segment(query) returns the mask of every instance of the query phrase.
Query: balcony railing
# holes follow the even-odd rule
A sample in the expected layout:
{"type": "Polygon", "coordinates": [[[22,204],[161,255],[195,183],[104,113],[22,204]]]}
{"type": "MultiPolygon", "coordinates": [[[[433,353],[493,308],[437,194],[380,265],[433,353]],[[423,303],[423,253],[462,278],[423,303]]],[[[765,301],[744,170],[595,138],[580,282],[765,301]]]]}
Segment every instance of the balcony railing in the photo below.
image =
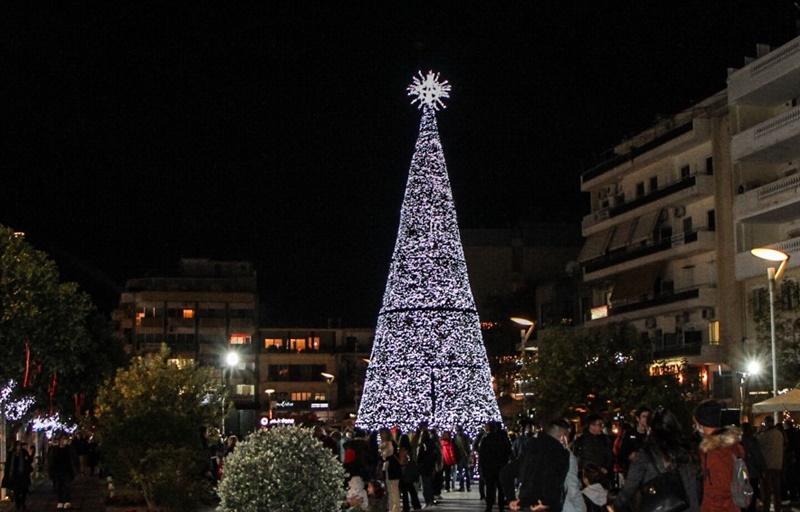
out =
{"type": "Polygon", "coordinates": [[[682,356],[699,356],[702,352],[702,342],[690,342],[692,343],[681,342],[677,344],[667,344],[663,338],[662,340],[655,340],[653,347],[653,357],[656,359],[665,359],[682,356]]]}
{"type": "Polygon", "coordinates": [[[627,251],[612,253],[589,261],[584,264],[584,272],[589,273],[594,272],[649,255],[694,242],[698,241],[698,233],[701,231],[710,231],[708,228],[704,227],[690,231],[684,232],[671,236],[670,238],[647,242],[647,244],[642,246],[629,246],[627,251]]]}
{"type": "Polygon", "coordinates": [[[618,306],[614,306],[610,308],[608,314],[611,316],[674,303],[681,302],[692,299],[696,299],[700,297],[700,287],[695,287],[688,289],[665,293],[656,294],[646,299],[618,306]]]}
{"type": "Polygon", "coordinates": [[[610,159],[605,161],[583,173],[582,178],[582,183],[597,177],[633,159],[685,134],[692,131],[693,127],[693,121],[688,122],[657,137],[639,147],[633,147],[628,153],[616,156],[610,159]]]}
{"type": "Polygon", "coordinates": [[[657,189],[646,195],[625,202],[620,205],[614,206],[610,208],[610,217],[614,217],[622,214],[649,203],[668,196],[682,190],[690,188],[697,184],[697,179],[696,175],[691,175],[679,181],[657,189]]]}

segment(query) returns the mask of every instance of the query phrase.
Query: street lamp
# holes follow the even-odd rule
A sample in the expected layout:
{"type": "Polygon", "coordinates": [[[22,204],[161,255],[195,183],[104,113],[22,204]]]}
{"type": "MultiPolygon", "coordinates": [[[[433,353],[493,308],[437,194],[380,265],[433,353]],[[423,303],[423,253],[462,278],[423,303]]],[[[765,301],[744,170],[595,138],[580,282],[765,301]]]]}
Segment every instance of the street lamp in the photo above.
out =
{"type": "Polygon", "coordinates": [[[741,399],[740,408],[740,423],[744,421],[745,415],[745,411],[748,421],[752,421],[751,412],[748,407],[747,401],[747,397],[749,393],[749,381],[750,377],[761,373],[761,365],[759,361],[753,360],[747,364],[745,371],[738,374],[740,377],[740,395],[741,399]]]}
{"type": "MultiPolygon", "coordinates": [[[[528,350],[527,343],[535,327],[535,322],[521,317],[511,317],[510,319],[515,323],[523,327],[520,331],[520,338],[521,336],[519,351],[520,349],[520,361],[524,371],[524,361],[525,351],[528,350]]],[[[522,380],[523,388],[523,412],[527,417],[527,391],[524,380],[522,380]]]]}
{"type": "Polygon", "coordinates": [[[222,384],[222,390],[223,390],[221,399],[222,403],[222,408],[221,429],[220,433],[221,439],[224,437],[225,429],[225,392],[226,388],[225,375],[225,366],[229,367],[229,375],[234,367],[238,366],[239,360],[239,354],[234,351],[229,351],[225,357],[225,364],[222,368],[221,372],[222,384]]]}
{"type": "MultiPolygon", "coordinates": [[[[789,257],[787,253],[775,249],[765,248],[755,248],[750,251],[754,256],[769,261],[776,262],[780,262],[777,271],[774,266],[767,269],[769,301],[770,307],[770,330],[771,352],[773,391],[773,396],[777,397],[778,393],[777,377],[776,348],[775,320],[774,299],[774,291],[775,283],[779,282],[785,270],[789,257]]],[[[773,414],[776,425],[778,422],[778,413],[776,410],[773,414]]]]}

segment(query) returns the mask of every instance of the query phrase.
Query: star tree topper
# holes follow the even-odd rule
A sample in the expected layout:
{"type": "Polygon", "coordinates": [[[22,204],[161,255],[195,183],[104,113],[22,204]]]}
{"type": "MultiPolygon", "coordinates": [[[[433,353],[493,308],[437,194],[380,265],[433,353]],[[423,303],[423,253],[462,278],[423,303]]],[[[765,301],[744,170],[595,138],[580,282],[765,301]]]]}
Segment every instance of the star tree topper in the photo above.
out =
{"type": "Polygon", "coordinates": [[[413,104],[419,101],[418,108],[421,109],[426,105],[438,111],[439,107],[446,108],[442,100],[444,98],[449,98],[449,93],[451,89],[451,85],[446,80],[439,83],[439,73],[435,73],[431,70],[425,77],[420,70],[417,76],[413,77],[413,83],[408,88],[408,95],[417,97],[410,103],[413,104]]]}

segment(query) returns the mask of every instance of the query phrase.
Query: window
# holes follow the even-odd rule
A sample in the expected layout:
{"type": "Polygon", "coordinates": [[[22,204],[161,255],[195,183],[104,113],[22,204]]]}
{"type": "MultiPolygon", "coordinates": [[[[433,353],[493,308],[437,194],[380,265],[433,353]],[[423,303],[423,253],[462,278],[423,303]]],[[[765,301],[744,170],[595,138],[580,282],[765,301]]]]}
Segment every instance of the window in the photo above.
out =
{"type": "Polygon", "coordinates": [[[251,343],[251,336],[246,334],[231,334],[229,341],[229,344],[234,345],[243,345],[251,343]]]}
{"type": "Polygon", "coordinates": [[[645,183],[641,182],[636,184],[636,197],[643,197],[645,194],[645,189],[644,184],[645,183]]]}
{"type": "Polygon", "coordinates": [[[707,215],[707,223],[709,231],[715,231],[716,226],[715,215],[715,210],[711,209],[713,210],[708,210],[707,215]]]}
{"type": "Polygon", "coordinates": [[[314,396],[314,401],[325,401],[327,400],[326,395],[325,393],[315,393],[314,396]]]}
{"type": "Polygon", "coordinates": [[[194,309],[183,309],[182,313],[182,317],[185,319],[192,319],[195,317],[195,313],[194,309]]]}
{"type": "Polygon", "coordinates": [[[277,349],[283,348],[283,340],[279,338],[266,338],[264,341],[264,348],[268,348],[272,347],[279,348],[277,349]]]}
{"type": "Polygon", "coordinates": [[[165,312],[163,308],[150,307],[148,308],[144,308],[143,313],[144,311],[144,318],[163,318],[165,312]]]}
{"type": "Polygon", "coordinates": [[[713,158],[714,157],[710,156],[706,158],[706,174],[711,175],[715,174],[714,173],[713,158]]]}
{"type": "Polygon", "coordinates": [[[236,394],[240,396],[255,396],[255,386],[251,384],[236,384],[236,394]]]}
{"type": "Polygon", "coordinates": [[[718,345],[720,342],[720,330],[719,321],[711,321],[708,325],[708,336],[709,344],[714,345],[718,345]]]}
{"type": "Polygon", "coordinates": [[[788,311],[792,311],[798,308],[798,301],[800,293],[800,289],[797,282],[791,279],[787,279],[780,284],[780,296],[782,309],[788,311]]]}
{"type": "Polygon", "coordinates": [[[769,302],[767,289],[763,287],[752,289],[751,296],[751,301],[753,316],[761,316],[768,314],[769,302]]]}
{"type": "Polygon", "coordinates": [[[685,217],[683,220],[683,234],[687,234],[692,232],[692,218],[690,217],[685,217]]]}
{"type": "Polygon", "coordinates": [[[197,315],[200,318],[225,318],[225,309],[216,309],[202,308],[198,310],[197,315]]]}
{"type": "Polygon", "coordinates": [[[309,401],[311,398],[311,393],[309,392],[292,392],[291,395],[291,400],[294,401],[309,401]]]}
{"type": "Polygon", "coordinates": [[[172,358],[167,360],[168,363],[176,366],[181,369],[190,367],[194,365],[194,359],[188,358],[172,358]]]}
{"type": "Polygon", "coordinates": [[[650,188],[651,193],[656,190],[658,189],[658,180],[657,176],[653,176],[655,177],[651,177],[649,182],[650,188]]]}
{"type": "Polygon", "coordinates": [[[690,177],[690,166],[686,165],[681,167],[680,171],[681,179],[685,179],[689,177],[690,177]]]}
{"type": "Polygon", "coordinates": [[[137,312],[135,316],[135,321],[136,325],[141,325],[142,321],[142,320],[145,316],[145,312],[143,311],[141,312],[137,312]]]}
{"type": "Polygon", "coordinates": [[[306,338],[290,338],[289,343],[290,349],[295,350],[301,351],[306,349],[306,338]]]}

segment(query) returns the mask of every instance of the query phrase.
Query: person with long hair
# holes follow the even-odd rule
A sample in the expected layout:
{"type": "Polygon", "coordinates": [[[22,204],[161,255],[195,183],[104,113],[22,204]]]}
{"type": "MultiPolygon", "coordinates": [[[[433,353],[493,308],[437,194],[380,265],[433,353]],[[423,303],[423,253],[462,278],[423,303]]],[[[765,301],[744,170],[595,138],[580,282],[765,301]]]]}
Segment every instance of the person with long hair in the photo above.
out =
{"type": "Polygon", "coordinates": [[[688,512],[698,512],[700,508],[698,489],[700,470],[699,461],[676,416],[669,410],[659,407],[648,416],[648,433],[640,449],[631,461],[626,479],[615,499],[613,510],[620,512],[632,510],[634,497],[640,487],[660,474],[673,469],[677,469],[684,487],[689,505],[688,512]]]}

